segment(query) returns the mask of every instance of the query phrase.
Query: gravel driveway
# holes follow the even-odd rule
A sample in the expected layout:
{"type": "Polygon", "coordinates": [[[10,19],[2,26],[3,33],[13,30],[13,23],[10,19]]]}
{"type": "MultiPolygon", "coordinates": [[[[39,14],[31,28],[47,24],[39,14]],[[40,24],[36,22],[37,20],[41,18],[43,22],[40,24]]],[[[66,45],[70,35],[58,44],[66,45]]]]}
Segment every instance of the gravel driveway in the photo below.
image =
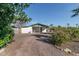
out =
{"type": "Polygon", "coordinates": [[[42,37],[42,35],[40,36],[41,35],[35,35],[25,34],[21,34],[19,35],[20,34],[15,35],[14,40],[15,41],[10,44],[9,43],[7,47],[5,47],[5,50],[1,53],[0,54],[0,55],[7,56],[64,56],[62,55],[66,56],[67,54],[62,51],[61,51],[57,49],[52,45],[47,42],[45,42],[41,40],[39,40],[41,36],[42,37]]]}

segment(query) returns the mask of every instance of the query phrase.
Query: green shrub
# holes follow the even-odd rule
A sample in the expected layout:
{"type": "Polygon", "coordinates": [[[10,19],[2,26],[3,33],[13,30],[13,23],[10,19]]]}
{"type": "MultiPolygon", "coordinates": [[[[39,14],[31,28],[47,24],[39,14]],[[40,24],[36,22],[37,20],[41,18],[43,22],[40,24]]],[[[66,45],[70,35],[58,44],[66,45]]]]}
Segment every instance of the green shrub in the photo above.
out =
{"type": "Polygon", "coordinates": [[[12,41],[13,36],[9,34],[8,34],[3,38],[5,39],[0,39],[0,48],[4,47],[4,46],[12,41]]]}
{"type": "Polygon", "coordinates": [[[9,34],[13,36],[14,36],[14,30],[12,28],[8,28],[8,33],[6,34],[9,34]]]}
{"type": "Polygon", "coordinates": [[[0,48],[4,47],[5,45],[5,44],[4,40],[0,39],[0,48]]]}
{"type": "Polygon", "coordinates": [[[49,29],[53,30],[51,41],[54,45],[61,45],[63,43],[69,42],[70,41],[74,41],[72,40],[76,41],[74,40],[78,41],[77,40],[79,41],[79,28],[74,27],[70,27],[66,28],[67,27],[62,27],[58,26],[60,27],[53,27],[49,29]]]}
{"type": "Polygon", "coordinates": [[[2,32],[0,29],[0,39],[2,39],[0,42],[0,48],[4,45],[5,45],[11,42],[14,35],[14,31],[9,27],[5,27],[7,28],[3,28],[2,32]]]}
{"type": "Polygon", "coordinates": [[[60,44],[65,43],[71,40],[71,39],[70,35],[66,32],[61,30],[59,30],[55,31],[52,35],[52,38],[50,39],[51,43],[53,43],[55,45],[62,45],[60,44]]]}
{"type": "Polygon", "coordinates": [[[4,37],[8,34],[12,35],[13,36],[14,36],[14,32],[12,28],[10,26],[6,26],[6,27],[0,30],[0,38],[3,39],[4,39],[4,37]]]}
{"type": "Polygon", "coordinates": [[[79,29],[75,29],[73,30],[71,35],[73,40],[76,39],[74,40],[79,39],[79,29]]]}
{"type": "Polygon", "coordinates": [[[11,42],[12,40],[12,35],[8,34],[4,37],[4,40],[6,44],[11,42]]]}
{"type": "Polygon", "coordinates": [[[53,27],[52,29],[53,31],[51,41],[54,45],[61,45],[63,43],[70,42],[68,41],[78,40],[79,38],[79,28],[73,27],[65,28],[67,27],[53,27]]]}

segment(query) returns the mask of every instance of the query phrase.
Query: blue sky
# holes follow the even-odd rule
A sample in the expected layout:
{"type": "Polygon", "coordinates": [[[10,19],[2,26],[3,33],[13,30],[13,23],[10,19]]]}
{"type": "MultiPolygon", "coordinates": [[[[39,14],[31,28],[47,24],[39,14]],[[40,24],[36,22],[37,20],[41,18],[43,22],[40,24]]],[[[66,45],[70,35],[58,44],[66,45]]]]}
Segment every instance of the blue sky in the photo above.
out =
{"type": "Polygon", "coordinates": [[[79,24],[79,17],[78,16],[76,17],[71,18],[72,13],[73,15],[72,10],[78,7],[79,5],[79,4],[73,4],[69,3],[71,4],[65,3],[66,4],[62,3],[64,4],[60,3],[61,4],[56,3],[46,4],[47,3],[40,4],[42,3],[38,4],[39,3],[36,4],[32,3],[34,4],[30,4],[30,7],[24,10],[27,15],[32,18],[32,21],[29,23],[27,24],[29,25],[37,23],[40,23],[48,25],[52,24],[56,26],[58,25],[65,26],[66,26],[67,23],[70,23],[71,26],[75,26],[75,24],[79,24]]]}

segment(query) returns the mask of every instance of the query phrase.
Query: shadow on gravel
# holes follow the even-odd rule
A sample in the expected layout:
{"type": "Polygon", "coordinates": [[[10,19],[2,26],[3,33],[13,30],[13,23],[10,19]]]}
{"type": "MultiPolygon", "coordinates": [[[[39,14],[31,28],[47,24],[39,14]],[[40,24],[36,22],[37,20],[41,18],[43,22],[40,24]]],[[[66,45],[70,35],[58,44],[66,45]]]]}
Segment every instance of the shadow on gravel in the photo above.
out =
{"type": "Polygon", "coordinates": [[[72,41],[74,42],[78,42],[79,44],[79,41],[72,41]]]}
{"type": "Polygon", "coordinates": [[[52,43],[48,40],[44,39],[36,39],[36,40],[46,43],[50,44],[52,43]]]}
{"type": "Polygon", "coordinates": [[[50,37],[48,35],[40,34],[32,34],[32,36],[36,36],[37,38],[44,37],[50,37]]]}
{"type": "Polygon", "coordinates": [[[45,43],[51,44],[50,39],[52,38],[48,35],[46,35],[42,34],[44,35],[40,34],[34,34],[32,35],[36,37],[39,38],[35,40],[37,40],[45,43]]]}

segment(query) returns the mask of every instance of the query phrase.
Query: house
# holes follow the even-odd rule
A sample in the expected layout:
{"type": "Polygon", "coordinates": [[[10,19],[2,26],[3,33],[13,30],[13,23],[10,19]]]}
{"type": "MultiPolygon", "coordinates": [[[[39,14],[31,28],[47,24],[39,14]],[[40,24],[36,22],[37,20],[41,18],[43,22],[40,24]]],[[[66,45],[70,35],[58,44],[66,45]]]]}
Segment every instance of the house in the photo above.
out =
{"type": "Polygon", "coordinates": [[[21,33],[48,33],[49,31],[49,26],[43,24],[37,23],[26,27],[22,27],[21,29],[21,33]]]}
{"type": "Polygon", "coordinates": [[[25,33],[52,33],[49,26],[43,24],[38,23],[28,26],[23,26],[20,28],[14,24],[11,25],[13,29],[15,34],[22,33],[22,34],[25,33]]]}

